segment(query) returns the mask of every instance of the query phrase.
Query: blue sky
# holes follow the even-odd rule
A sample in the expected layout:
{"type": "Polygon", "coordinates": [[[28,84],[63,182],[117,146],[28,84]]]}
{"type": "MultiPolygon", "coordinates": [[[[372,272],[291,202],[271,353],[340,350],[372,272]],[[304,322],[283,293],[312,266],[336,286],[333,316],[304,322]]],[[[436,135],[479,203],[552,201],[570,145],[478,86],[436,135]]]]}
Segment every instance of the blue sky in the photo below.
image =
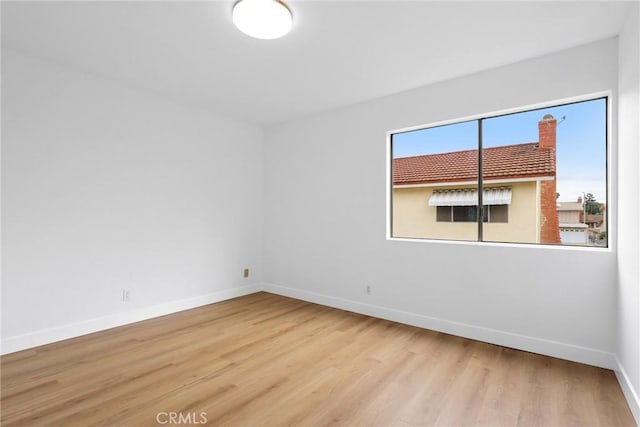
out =
{"type": "MultiPolygon", "coordinates": [[[[598,201],[606,202],[606,99],[595,100],[536,110],[487,119],[483,120],[483,146],[488,147],[538,141],[538,123],[545,114],[552,114],[559,122],[557,130],[557,190],[560,194],[559,201],[574,201],[584,193],[593,193],[598,201]]],[[[473,149],[477,149],[477,120],[432,128],[395,134],[393,138],[393,158],[473,149]]]]}

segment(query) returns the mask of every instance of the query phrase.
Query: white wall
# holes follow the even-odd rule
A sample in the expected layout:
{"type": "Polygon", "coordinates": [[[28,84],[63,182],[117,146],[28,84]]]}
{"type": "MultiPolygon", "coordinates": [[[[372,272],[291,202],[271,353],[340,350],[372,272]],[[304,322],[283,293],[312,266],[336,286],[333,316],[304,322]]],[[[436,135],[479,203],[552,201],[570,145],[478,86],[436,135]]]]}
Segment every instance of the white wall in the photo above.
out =
{"type": "Polygon", "coordinates": [[[617,352],[621,372],[618,376],[639,424],[640,422],[640,266],[640,174],[638,166],[640,162],[640,36],[640,8],[636,2],[631,9],[619,40],[619,121],[618,125],[619,145],[619,206],[618,223],[619,227],[618,262],[619,287],[618,292],[618,341],[617,352]]]}
{"type": "Polygon", "coordinates": [[[2,336],[5,352],[159,314],[241,293],[242,286],[259,283],[262,275],[263,133],[260,129],[207,112],[184,106],[111,82],[4,49],[2,53],[2,207],[3,245],[2,336]],[[122,288],[131,289],[131,303],[122,303],[122,288]],[[242,268],[251,267],[251,278],[242,279],[242,268]]]}
{"type": "Polygon", "coordinates": [[[265,278],[268,290],[406,321],[441,330],[612,368],[615,347],[616,263],[615,252],[551,248],[394,241],[385,240],[386,152],[386,131],[607,90],[617,89],[617,41],[611,39],[445,82],[274,127],[266,133],[265,278]],[[372,295],[365,294],[365,285],[372,285],[372,295]]]}

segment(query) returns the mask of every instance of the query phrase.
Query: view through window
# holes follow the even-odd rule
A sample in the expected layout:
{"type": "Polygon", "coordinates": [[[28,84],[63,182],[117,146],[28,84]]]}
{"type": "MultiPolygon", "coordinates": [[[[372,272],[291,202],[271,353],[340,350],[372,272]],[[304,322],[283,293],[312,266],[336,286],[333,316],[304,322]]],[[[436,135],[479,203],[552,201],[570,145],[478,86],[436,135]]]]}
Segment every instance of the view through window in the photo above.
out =
{"type": "Polygon", "coordinates": [[[391,237],[607,247],[607,97],[574,103],[393,134],[391,138],[392,168],[391,237]]]}

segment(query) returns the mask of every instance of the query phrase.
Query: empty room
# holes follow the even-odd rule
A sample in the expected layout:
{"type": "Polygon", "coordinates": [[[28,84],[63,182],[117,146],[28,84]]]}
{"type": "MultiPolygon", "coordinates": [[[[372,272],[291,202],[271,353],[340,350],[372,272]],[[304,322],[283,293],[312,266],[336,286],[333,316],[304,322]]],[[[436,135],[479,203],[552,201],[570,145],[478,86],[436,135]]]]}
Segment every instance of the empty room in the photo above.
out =
{"type": "Polygon", "coordinates": [[[282,0],[148,1],[1,1],[1,255],[0,425],[5,426],[148,426],[171,425],[284,426],[637,426],[640,414],[640,1],[327,1],[282,0]]]}

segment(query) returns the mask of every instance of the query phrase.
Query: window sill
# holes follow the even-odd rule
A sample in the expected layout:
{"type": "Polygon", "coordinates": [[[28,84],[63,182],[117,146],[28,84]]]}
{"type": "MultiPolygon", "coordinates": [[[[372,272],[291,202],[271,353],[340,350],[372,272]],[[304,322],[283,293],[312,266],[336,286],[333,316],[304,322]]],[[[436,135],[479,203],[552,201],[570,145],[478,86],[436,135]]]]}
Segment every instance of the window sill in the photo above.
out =
{"type": "Polygon", "coordinates": [[[414,243],[423,244],[446,244],[471,246],[490,247],[518,248],[537,249],[544,249],[566,251],[576,251],[580,252],[584,251],[591,252],[611,253],[613,252],[611,243],[608,247],[586,246],[560,245],[529,243],[515,243],[493,242],[463,241],[465,240],[448,240],[436,239],[420,238],[386,237],[387,241],[414,243]]]}

